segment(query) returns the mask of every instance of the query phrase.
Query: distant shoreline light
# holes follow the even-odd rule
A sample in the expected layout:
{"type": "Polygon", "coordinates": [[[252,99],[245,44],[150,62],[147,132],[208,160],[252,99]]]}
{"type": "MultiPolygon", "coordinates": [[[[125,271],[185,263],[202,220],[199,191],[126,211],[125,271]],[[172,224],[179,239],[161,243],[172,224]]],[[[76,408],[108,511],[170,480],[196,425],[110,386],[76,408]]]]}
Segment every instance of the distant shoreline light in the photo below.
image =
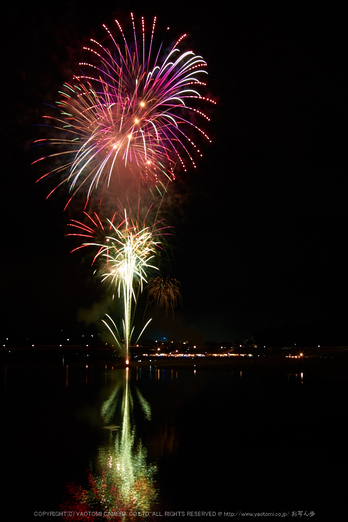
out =
{"type": "Polygon", "coordinates": [[[254,355],[249,353],[250,354],[234,353],[212,353],[206,354],[196,353],[198,354],[192,353],[168,353],[170,354],[162,353],[151,354],[147,353],[143,353],[141,357],[166,357],[187,358],[191,358],[198,357],[202,358],[207,357],[254,357],[254,355]]]}

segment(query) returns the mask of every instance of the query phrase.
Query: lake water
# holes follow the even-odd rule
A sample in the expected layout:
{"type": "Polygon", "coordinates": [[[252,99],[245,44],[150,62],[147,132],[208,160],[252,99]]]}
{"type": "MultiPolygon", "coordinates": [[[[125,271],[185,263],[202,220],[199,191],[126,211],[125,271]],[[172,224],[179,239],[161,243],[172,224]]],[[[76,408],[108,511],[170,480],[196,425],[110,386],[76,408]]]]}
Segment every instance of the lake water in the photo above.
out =
{"type": "Polygon", "coordinates": [[[183,518],[206,518],[246,518],[245,513],[262,513],[269,518],[276,517],[335,521],[348,520],[346,503],[348,378],[346,373],[270,371],[254,369],[232,370],[222,366],[211,369],[198,367],[167,368],[140,366],[125,370],[108,365],[68,364],[63,359],[55,364],[6,364],[3,370],[3,457],[2,474],[4,482],[2,512],[5,520],[138,520],[175,520],[183,518]]]}

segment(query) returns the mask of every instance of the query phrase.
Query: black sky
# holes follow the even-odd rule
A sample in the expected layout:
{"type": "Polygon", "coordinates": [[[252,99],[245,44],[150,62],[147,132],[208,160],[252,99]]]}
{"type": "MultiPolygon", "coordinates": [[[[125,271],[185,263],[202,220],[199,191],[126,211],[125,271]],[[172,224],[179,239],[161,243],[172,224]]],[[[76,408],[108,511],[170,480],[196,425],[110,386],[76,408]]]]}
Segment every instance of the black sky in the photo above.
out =
{"type": "Polygon", "coordinates": [[[71,245],[65,236],[65,217],[59,199],[45,201],[46,187],[35,185],[36,170],[29,166],[32,156],[28,148],[35,137],[45,103],[52,103],[62,82],[68,80],[82,44],[90,36],[99,35],[102,22],[112,25],[113,13],[126,21],[130,12],[148,17],[157,15],[160,22],[171,27],[173,38],[187,31],[195,52],[204,56],[208,63],[210,92],[219,101],[207,131],[213,138],[196,170],[186,173],[178,184],[179,204],[173,211],[177,246],[171,271],[182,283],[183,307],[177,312],[176,321],[155,321],[148,335],[211,340],[242,339],[263,330],[297,331],[304,324],[319,342],[318,331],[324,331],[333,342],[348,342],[347,318],[347,196],[347,107],[345,74],[347,43],[344,13],[331,2],[288,3],[250,2],[229,2],[214,2],[208,7],[200,2],[178,0],[175,4],[148,2],[104,2],[100,5],[78,1],[62,1],[56,4],[35,0],[18,9],[16,5],[7,5],[3,13],[3,27],[10,27],[2,36],[3,113],[2,120],[2,254],[1,291],[3,306],[1,331],[3,335],[31,335],[41,331],[50,332],[83,326],[76,318],[104,299],[87,268],[78,257],[69,254],[71,245]]]}

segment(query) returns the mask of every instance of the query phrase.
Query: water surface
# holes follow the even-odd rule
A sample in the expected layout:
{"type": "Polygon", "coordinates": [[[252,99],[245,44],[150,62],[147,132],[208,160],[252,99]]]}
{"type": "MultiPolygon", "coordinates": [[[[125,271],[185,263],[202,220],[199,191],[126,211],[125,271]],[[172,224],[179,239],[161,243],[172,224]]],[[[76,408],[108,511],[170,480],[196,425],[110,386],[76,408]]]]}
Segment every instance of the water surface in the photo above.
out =
{"type": "Polygon", "coordinates": [[[345,520],[345,477],[347,466],[347,406],[348,378],[343,374],[254,370],[206,369],[190,366],[180,368],[134,367],[127,371],[110,365],[68,364],[62,360],[56,363],[7,365],[4,369],[3,391],[4,459],[3,472],[7,520],[37,520],[33,513],[46,511],[88,509],[103,512],[116,509],[154,512],[160,515],[166,511],[265,512],[315,512],[315,519],[345,520]]]}

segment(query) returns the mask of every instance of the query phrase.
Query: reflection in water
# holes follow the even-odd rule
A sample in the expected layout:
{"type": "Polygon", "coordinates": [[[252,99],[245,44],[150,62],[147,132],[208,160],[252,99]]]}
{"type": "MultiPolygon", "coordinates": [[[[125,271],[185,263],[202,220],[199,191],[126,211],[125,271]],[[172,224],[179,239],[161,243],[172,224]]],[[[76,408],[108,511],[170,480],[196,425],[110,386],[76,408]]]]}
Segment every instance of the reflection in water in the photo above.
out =
{"type": "Polygon", "coordinates": [[[288,380],[295,380],[301,383],[302,385],[304,382],[304,373],[302,372],[297,372],[295,373],[288,373],[288,380]]]}
{"type": "Polygon", "coordinates": [[[69,498],[61,507],[65,510],[77,512],[94,512],[90,519],[96,520],[95,516],[97,512],[101,520],[132,520],[136,518],[141,520],[141,513],[149,512],[157,497],[154,476],[157,470],[156,465],[146,463],[147,452],[136,432],[136,427],[134,413],[135,403],[139,404],[144,418],[149,421],[151,417],[151,409],[149,404],[144,398],[138,388],[134,388],[134,393],[131,392],[129,373],[129,369],[120,372],[120,377],[108,399],[102,405],[101,412],[102,418],[105,424],[104,428],[109,431],[109,443],[99,447],[96,463],[88,472],[88,484],[86,488],[76,485],[70,485],[68,489],[69,498]]]}

